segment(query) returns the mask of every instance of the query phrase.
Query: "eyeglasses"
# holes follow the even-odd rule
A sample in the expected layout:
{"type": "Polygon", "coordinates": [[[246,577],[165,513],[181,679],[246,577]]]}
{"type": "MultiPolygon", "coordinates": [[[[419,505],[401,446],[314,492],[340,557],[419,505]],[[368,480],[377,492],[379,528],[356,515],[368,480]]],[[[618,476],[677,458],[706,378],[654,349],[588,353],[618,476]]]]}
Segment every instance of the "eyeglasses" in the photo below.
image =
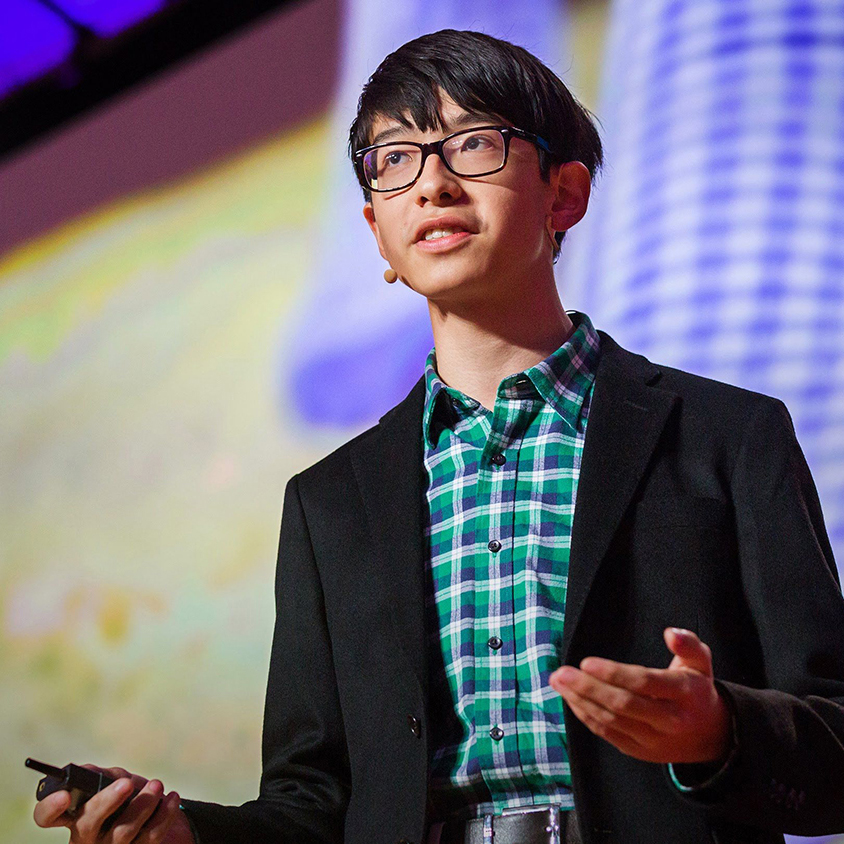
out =
{"type": "Polygon", "coordinates": [[[511,138],[516,137],[529,141],[548,153],[554,154],[547,141],[537,135],[509,126],[481,126],[455,132],[438,141],[426,144],[408,141],[387,142],[364,148],[353,154],[354,165],[362,186],[367,190],[377,192],[397,191],[410,186],[420,177],[428,156],[434,154],[439,156],[449,171],[460,177],[476,177],[488,175],[502,170],[506,166],[511,138]]]}

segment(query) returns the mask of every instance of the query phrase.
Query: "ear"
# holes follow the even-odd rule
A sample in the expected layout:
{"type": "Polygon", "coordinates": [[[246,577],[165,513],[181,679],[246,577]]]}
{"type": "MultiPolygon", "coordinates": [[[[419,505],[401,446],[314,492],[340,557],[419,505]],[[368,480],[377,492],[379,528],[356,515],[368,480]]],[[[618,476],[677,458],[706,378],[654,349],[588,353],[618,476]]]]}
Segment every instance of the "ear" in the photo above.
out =
{"type": "Polygon", "coordinates": [[[363,207],[363,214],[376,240],[380,254],[387,261],[378,225],[375,216],[374,210],[371,202],[367,202],[363,207]]]}
{"type": "Polygon", "coordinates": [[[552,167],[550,173],[550,183],[554,190],[550,216],[551,225],[555,231],[566,231],[582,219],[587,210],[591,187],[591,178],[588,168],[580,161],[571,161],[566,163],[552,167]]]}

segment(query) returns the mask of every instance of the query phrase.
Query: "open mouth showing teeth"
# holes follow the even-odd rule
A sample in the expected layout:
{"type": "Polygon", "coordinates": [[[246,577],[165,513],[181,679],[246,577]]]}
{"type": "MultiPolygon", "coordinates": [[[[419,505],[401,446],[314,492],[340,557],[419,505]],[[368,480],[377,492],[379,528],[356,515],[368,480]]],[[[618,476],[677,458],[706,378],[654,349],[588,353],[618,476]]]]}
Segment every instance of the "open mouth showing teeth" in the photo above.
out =
{"type": "Polygon", "coordinates": [[[463,231],[462,229],[452,228],[436,228],[438,229],[433,229],[426,232],[423,239],[427,241],[449,236],[457,233],[463,231]]]}

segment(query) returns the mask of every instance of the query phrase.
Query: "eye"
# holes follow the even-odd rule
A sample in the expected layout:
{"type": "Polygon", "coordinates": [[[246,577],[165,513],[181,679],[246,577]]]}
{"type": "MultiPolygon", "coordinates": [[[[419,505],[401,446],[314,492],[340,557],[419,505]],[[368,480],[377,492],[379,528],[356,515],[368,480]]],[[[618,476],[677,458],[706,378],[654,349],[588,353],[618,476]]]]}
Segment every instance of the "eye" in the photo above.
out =
{"type": "Polygon", "coordinates": [[[483,151],[495,147],[491,137],[485,134],[473,134],[464,138],[461,148],[461,152],[483,151]]]}
{"type": "Polygon", "coordinates": [[[387,169],[391,167],[396,167],[405,164],[409,161],[409,153],[402,151],[392,151],[385,154],[382,160],[381,165],[383,169],[387,169]]]}

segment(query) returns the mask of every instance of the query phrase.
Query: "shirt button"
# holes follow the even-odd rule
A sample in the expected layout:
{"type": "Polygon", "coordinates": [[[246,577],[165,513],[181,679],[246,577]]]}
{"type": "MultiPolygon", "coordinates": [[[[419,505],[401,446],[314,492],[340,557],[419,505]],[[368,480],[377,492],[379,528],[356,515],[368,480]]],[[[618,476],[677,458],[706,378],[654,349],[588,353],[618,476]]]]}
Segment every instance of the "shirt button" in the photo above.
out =
{"type": "Polygon", "coordinates": [[[490,730],[489,734],[492,739],[497,742],[501,740],[504,736],[504,731],[496,726],[490,730]]]}
{"type": "Polygon", "coordinates": [[[421,724],[418,718],[412,715],[408,715],[407,720],[408,724],[413,735],[419,738],[421,735],[421,724]]]}
{"type": "Polygon", "coordinates": [[[498,466],[502,466],[506,461],[505,454],[497,453],[492,456],[491,460],[494,465],[498,466]]]}
{"type": "Polygon", "coordinates": [[[488,640],[487,644],[490,649],[497,651],[503,646],[503,642],[498,636],[493,636],[488,640]]]}
{"type": "Polygon", "coordinates": [[[496,553],[501,550],[502,546],[501,542],[497,540],[493,540],[488,543],[488,547],[491,552],[496,553]]]}

